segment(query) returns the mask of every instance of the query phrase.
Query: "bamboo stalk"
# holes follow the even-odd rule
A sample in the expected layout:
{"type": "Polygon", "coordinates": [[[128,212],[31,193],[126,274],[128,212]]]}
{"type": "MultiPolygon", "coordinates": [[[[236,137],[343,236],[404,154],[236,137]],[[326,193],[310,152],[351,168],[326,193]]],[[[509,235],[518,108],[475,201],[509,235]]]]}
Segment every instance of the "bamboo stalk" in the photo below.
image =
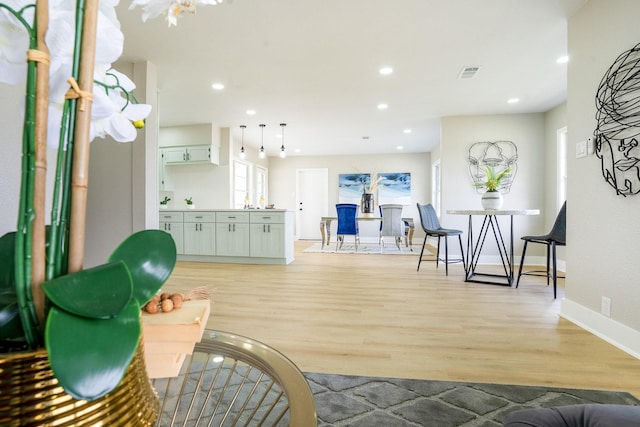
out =
{"type": "Polygon", "coordinates": [[[45,35],[48,28],[49,17],[48,8],[48,0],[36,0],[36,14],[37,48],[40,53],[46,55],[47,60],[37,61],[35,143],[35,172],[34,195],[34,211],[32,245],[32,267],[31,287],[32,297],[37,317],[40,325],[44,325],[45,319],[45,299],[41,286],[45,279],[45,266],[46,262],[45,251],[46,247],[45,222],[46,172],[47,168],[46,145],[48,114],[49,92],[49,51],[45,39],[45,35]]]}
{"type": "MultiPolygon", "coordinates": [[[[78,101],[76,107],[76,120],[74,134],[73,169],[71,186],[72,190],[69,238],[69,254],[68,269],[69,273],[80,271],[83,266],[85,238],[87,193],[88,185],[89,157],[89,136],[91,117],[91,108],[92,104],[90,99],[81,97],[78,101]]],[[[82,36],[81,59],[78,83],[80,91],[92,94],[96,43],[96,34],[98,10],[98,0],[87,0],[85,5],[82,36]]]]}

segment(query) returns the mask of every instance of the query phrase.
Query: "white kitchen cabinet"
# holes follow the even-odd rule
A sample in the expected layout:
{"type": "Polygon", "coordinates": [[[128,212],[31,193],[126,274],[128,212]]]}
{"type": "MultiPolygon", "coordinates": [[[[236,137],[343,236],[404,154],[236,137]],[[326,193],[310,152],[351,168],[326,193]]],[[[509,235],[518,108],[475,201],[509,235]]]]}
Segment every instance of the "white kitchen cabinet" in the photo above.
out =
{"type": "Polygon", "coordinates": [[[250,255],[253,257],[284,258],[286,253],[285,240],[285,212],[271,212],[266,211],[262,212],[250,212],[250,221],[251,225],[250,234],[251,238],[250,247],[250,255]]]}
{"type": "Polygon", "coordinates": [[[162,148],[162,154],[164,165],[192,164],[203,163],[208,163],[219,164],[219,147],[207,144],[205,145],[179,146],[162,148]]]}
{"type": "Polygon", "coordinates": [[[164,212],[160,212],[159,217],[159,228],[165,231],[171,235],[175,243],[177,252],[178,254],[182,254],[184,250],[184,219],[183,212],[171,211],[164,212]]]}
{"type": "Polygon", "coordinates": [[[184,212],[184,249],[183,253],[187,255],[216,255],[216,249],[215,212],[184,212]]]}
{"type": "Polygon", "coordinates": [[[173,236],[179,254],[178,259],[186,261],[269,264],[290,264],[294,259],[294,249],[293,212],[281,210],[206,210],[160,211],[160,228],[169,232],[173,236]]]}
{"type": "Polygon", "coordinates": [[[216,211],[216,255],[220,256],[241,257],[246,257],[250,256],[250,244],[249,213],[242,211],[216,211]]]}

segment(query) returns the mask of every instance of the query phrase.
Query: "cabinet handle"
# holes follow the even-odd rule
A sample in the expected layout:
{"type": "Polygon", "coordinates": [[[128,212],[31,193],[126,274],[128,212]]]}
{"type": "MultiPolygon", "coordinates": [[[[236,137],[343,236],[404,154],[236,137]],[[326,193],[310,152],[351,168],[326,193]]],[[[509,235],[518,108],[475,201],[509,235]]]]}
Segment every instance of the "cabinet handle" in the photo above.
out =
{"type": "Polygon", "coordinates": [[[169,232],[171,229],[171,224],[169,223],[167,225],[168,227],[169,232]]]}
{"type": "Polygon", "coordinates": [[[234,223],[233,225],[233,232],[237,231],[236,230],[236,227],[234,223]]]}
{"type": "Polygon", "coordinates": [[[228,216],[229,219],[234,219],[237,217],[235,216],[228,216]]]}
{"type": "Polygon", "coordinates": [[[266,232],[266,227],[263,223],[263,233],[266,232]]]}
{"type": "Polygon", "coordinates": [[[231,232],[231,224],[228,224],[228,231],[231,232]]]}
{"type": "Polygon", "coordinates": [[[186,161],[187,160],[186,153],[187,152],[183,153],[183,161],[186,161]]]}
{"type": "Polygon", "coordinates": [[[268,224],[268,232],[270,233],[271,232],[270,228],[270,224],[268,224]]]}
{"type": "Polygon", "coordinates": [[[196,219],[201,219],[204,217],[202,216],[195,216],[196,219]]]}

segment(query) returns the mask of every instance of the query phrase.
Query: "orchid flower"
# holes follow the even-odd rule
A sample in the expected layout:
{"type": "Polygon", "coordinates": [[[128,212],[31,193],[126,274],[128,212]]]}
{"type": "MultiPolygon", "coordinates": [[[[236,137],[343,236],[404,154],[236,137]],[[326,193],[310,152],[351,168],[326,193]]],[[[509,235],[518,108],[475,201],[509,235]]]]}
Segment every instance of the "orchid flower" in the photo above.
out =
{"type": "Polygon", "coordinates": [[[142,19],[145,23],[148,18],[154,18],[163,14],[165,15],[169,26],[177,25],[177,17],[185,12],[194,13],[197,5],[216,5],[222,3],[222,0],[132,0],[130,10],[138,6],[143,9],[142,19]]]}

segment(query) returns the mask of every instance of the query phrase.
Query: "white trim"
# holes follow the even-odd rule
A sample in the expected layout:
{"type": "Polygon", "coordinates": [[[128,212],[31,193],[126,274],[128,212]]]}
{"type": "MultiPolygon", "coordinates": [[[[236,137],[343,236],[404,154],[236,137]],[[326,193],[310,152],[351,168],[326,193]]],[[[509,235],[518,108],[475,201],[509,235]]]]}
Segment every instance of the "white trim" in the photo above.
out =
{"type": "Polygon", "coordinates": [[[634,357],[640,359],[640,332],[570,300],[564,298],[561,302],[560,316],[588,331],[634,357]]]}

